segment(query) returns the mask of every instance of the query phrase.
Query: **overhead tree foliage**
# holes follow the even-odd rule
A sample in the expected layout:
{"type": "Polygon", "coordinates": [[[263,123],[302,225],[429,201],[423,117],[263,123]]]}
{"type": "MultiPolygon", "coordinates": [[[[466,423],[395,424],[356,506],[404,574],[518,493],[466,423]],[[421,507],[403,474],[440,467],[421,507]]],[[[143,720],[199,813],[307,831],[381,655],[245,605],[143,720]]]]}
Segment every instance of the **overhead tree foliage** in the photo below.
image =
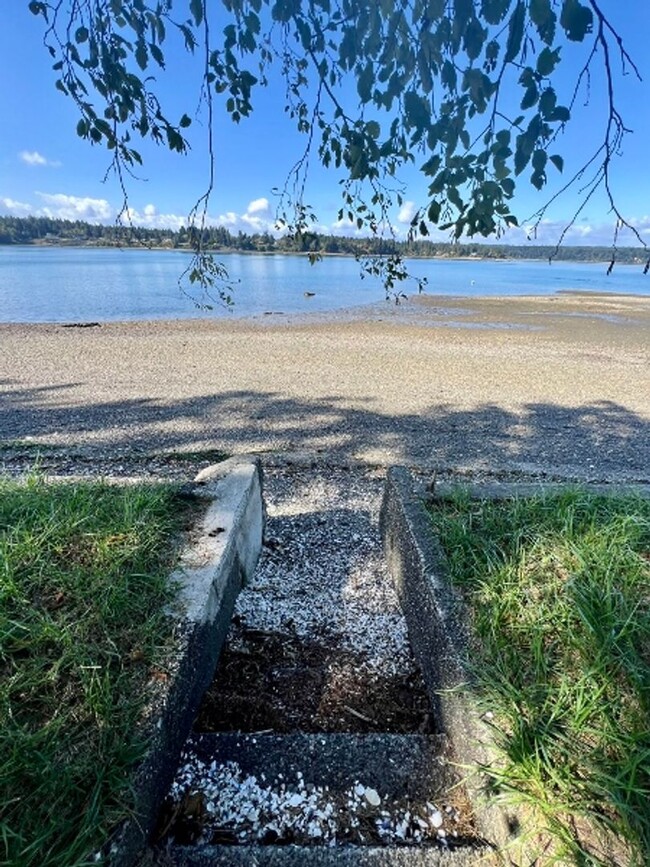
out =
{"type": "MultiPolygon", "coordinates": [[[[595,0],[76,0],[30,0],[29,9],[46,21],[44,41],[53,59],[57,88],[76,102],[80,115],[76,132],[84,139],[107,147],[124,196],[123,214],[128,214],[127,175],[142,162],[137,140],[149,139],[181,154],[188,150],[187,131],[193,120],[189,113],[171,118],[156,92],[156,75],[165,69],[168,45],[174,37],[201,59],[201,79],[197,84],[205,117],[209,157],[207,187],[189,217],[194,230],[196,257],[189,276],[206,290],[226,272],[203,251],[201,238],[214,181],[214,141],[221,111],[237,124],[251,114],[273,66],[280,69],[286,83],[285,106],[306,142],[280,193],[279,222],[297,235],[310,230],[316,217],[307,199],[310,160],[339,171],[342,197],[339,217],[372,234],[392,234],[391,213],[404,203],[399,171],[414,163],[428,182],[428,195],[413,215],[411,234],[427,235],[432,225],[449,231],[452,238],[500,235],[506,227],[518,224],[510,203],[521,179],[543,192],[552,173],[558,174],[559,190],[548,196],[531,221],[536,227],[555,198],[575,183],[580,188],[582,207],[602,186],[618,228],[626,226],[645,244],[617,207],[611,183],[611,165],[628,130],[615,102],[617,76],[638,71],[621,38],[595,0]],[[579,99],[583,99],[594,73],[604,77],[607,105],[602,134],[581,166],[565,179],[560,137],[579,99]],[[584,59],[568,97],[557,93],[557,74],[564,57],[581,45],[584,59]]],[[[365,269],[381,275],[389,292],[406,273],[402,258],[397,254],[364,261],[365,269]]],[[[188,95],[188,112],[197,97],[188,95]]]]}

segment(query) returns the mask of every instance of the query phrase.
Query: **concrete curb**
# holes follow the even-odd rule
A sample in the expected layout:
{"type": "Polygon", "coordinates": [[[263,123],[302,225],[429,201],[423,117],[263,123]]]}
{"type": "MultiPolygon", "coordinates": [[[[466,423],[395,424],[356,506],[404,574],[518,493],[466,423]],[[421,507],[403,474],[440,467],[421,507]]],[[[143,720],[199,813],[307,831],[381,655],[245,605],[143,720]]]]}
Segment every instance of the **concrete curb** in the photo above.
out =
{"type": "Polygon", "coordinates": [[[107,846],[106,858],[111,867],[129,867],[135,863],[153,830],[161,803],[171,783],[181,750],[189,733],[202,696],[212,679],[218,658],[229,627],[235,600],[243,584],[252,574],[261,550],[264,521],[261,466],[258,460],[234,458],[205,469],[196,477],[192,495],[207,503],[207,508],[191,540],[181,554],[179,567],[170,578],[181,587],[173,615],[178,618],[179,648],[168,684],[150,713],[142,734],[149,743],[148,749],[134,776],[135,807],[134,816],[122,826],[107,846]]]}
{"type": "Polygon", "coordinates": [[[422,672],[442,732],[448,737],[453,761],[469,772],[464,781],[475,812],[477,827],[482,836],[502,854],[506,863],[526,864],[526,855],[516,840],[521,818],[486,799],[487,778],[479,769],[497,762],[491,735],[472,697],[466,660],[468,631],[463,605],[448,578],[445,556],[430,530],[430,521],[420,496],[416,495],[411,475],[404,467],[393,467],[388,472],[380,516],[380,527],[386,557],[407,622],[411,645],[422,672]]]}

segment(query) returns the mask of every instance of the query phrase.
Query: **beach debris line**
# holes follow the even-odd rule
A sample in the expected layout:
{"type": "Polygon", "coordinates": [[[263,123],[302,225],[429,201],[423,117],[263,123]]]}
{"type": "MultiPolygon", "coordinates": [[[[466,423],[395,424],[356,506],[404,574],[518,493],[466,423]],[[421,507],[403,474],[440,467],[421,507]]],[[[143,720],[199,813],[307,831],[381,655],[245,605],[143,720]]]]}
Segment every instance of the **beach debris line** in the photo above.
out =
{"type": "Polygon", "coordinates": [[[236,762],[205,762],[191,753],[185,753],[170,791],[166,812],[168,819],[164,830],[179,844],[313,844],[334,846],[340,844],[371,845],[434,845],[449,849],[463,842],[462,816],[456,806],[425,801],[415,804],[385,797],[375,789],[358,780],[340,792],[306,782],[301,771],[291,781],[280,774],[271,780],[243,772],[236,762]]]}

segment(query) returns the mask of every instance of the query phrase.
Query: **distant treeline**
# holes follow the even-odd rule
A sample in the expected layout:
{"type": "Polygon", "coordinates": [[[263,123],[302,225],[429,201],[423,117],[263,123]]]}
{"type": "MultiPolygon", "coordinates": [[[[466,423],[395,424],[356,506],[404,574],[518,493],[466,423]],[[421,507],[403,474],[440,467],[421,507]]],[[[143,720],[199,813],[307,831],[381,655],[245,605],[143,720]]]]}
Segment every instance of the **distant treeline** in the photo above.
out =
{"type": "MultiPolygon", "coordinates": [[[[554,253],[555,247],[529,244],[519,246],[483,243],[441,243],[424,240],[397,242],[389,239],[348,237],[310,233],[295,237],[275,237],[268,232],[251,234],[241,232],[234,234],[224,227],[209,227],[204,230],[203,239],[205,248],[217,251],[237,251],[271,253],[316,253],[364,256],[398,252],[407,257],[427,258],[547,259],[554,253]]],[[[142,246],[175,249],[189,249],[192,244],[191,230],[182,227],[178,230],[92,224],[82,221],[72,221],[38,217],[23,218],[0,216],[0,245],[65,245],[106,247],[111,246],[133,247],[142,246]]],[[[611,247],[561,246],[556,256],[558,260],[608,262],[612,256],[611,247]]],[[[648,253],[640,248],[617,248],[617,262],[640,263],[647,261],[648,253]]]]}

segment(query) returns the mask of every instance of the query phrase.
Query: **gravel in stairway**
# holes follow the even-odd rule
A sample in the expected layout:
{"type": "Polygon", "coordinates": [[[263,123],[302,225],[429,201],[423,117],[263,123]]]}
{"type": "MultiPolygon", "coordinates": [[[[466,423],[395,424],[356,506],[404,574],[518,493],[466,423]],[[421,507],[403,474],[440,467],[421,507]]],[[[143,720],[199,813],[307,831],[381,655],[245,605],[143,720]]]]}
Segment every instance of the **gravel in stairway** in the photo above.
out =
{"type": "Polygon", "coordinates": [[[244,774],[235,762],[206,764],[195,757],[185,756],[171,790],[167,815],[160,831],[167,833],[179,844],[308,844],[405,845],[436,845],[447,848],[467,842],[468,827],[461,811],[454,805],[425,802],[416,805],[384,798],[381,792],[358,781],[342,792],[331,791],[326,787],[306,783],[299,772],[295,780],[284,780],[281,775],[273,780],[244,774]]]}
{"type": "MultiPolygon", "coordinates": [[[[428,700],[408,643],[406,627],[382,552],[378,524],[384,473],[359,468],[285,467],[266,471],[265,490],[268,518],[264,551],[254,576],[237,600],[233,624],[213,686],[206,696],[195,727],[202,731],[363,731],[432,732],[428,700]]],[[[268,780],[243,773],[235,762],[206,762],[190,751],[185,755],[172,786],[160,832],[182,843],[303,843],[335,845],[339,842],[380,845],[392,843],[450,845],[472,837],[466,804],[411,804],[407,800],[391,801],[378,784],[375,790],[357,779],[345,792],[305,783],[304,778],[268,780]]]]}
{"type": "Polygon", "coordinates": [[[379,671],[368,667],[363,656],[323,642],[245,629],[238,625],[235,629],[236,638],[223,651],[216,677],[204,697],[194,728],[200,732],[240,731],[244,732],[271,731],[279,733],[299,732],[360,732],[431,733],[433,728],[431,708],[418,671],[402,675],[385,676],[379,671]]]}
{"type": "Polygon", "coordinates": [[[387,674],[407,674],[413,665],[408,646],[405,622],[398,605],[383,556],[377,525],[383,482],[379,473],[333,469],[299,469],[292,472],[273,472],[266,475],[265,493],[268,515],[265,551],[252,581],[238,599],[236,614],[247,627],[271,632],[290,633],[303,637],[335,638],[339,647],[364,655],[367,668],[387,674]]]}
{"type": "Polygon", "coordinates": [[[288,467],[265,473],[265,496],[268,514],[264,551],[254,576],[237,600],[232,626],[213,685],[207,693],[196,724],[200,731],[381,731],[429,733],[433,730],[429,702],[408,644],[406,627],[383,555],[378,527],[378,516],[383,487],[383,473],[366,469],[288,467]]]}

